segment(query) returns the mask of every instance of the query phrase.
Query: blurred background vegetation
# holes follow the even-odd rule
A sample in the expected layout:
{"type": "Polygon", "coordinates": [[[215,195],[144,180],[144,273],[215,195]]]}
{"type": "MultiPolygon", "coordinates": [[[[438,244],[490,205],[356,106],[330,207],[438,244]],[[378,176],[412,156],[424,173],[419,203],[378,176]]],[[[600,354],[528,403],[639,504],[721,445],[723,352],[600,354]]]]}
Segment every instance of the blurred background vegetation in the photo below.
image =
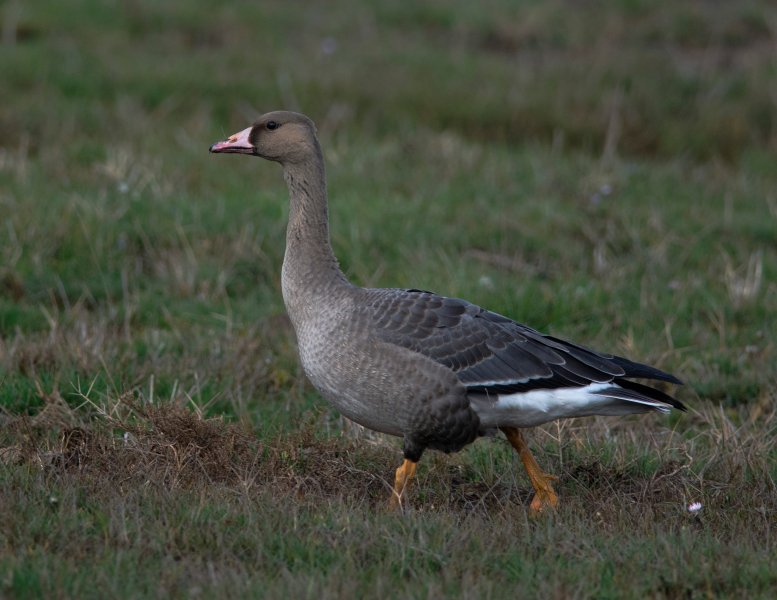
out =
{"type": "Polygon", "coordinates": [[[601,153],[610,135],[613,148],[629,156],[736,160],[753,153],[775,151],[774,80],[774,16],[768,2],[600,0],[587,2],[490,0],[476,5],[469,2],[339,2],[332,5],[298,2],[149,3],[136,0],[25,4],[14,0],[4,3],[3,56],[3,140],[18,143],[23,131],[30,136],[33,150],[39,133],[69,127],[79,132],[82,160],[89,163],[88,141],[103,145],[100,126],[105,118],[131,123],[127,110],[164,117],[167,127],[194,134],[193,127],[228,121],[276,106],[304,109],[322,120],[348,119],[377,132],[391,132],[408,123],[455,131],[475,140],[516,144],[538,140],[601,153]]]}
{"type": "MultiPolygon", "coordinates": [[[[776,127],[775,9],[767,2],[644,2],[639,0],[512,2],[340,2],[329,6],[300,2],[166,2],[87,0],[72,2],[3,3],[0,104],[0,209],[3,219],[0,331],[7,340],[91,315],[123,333],[124,359],[107,361],[130,382],[150,375],[132,358],[181,341],[171,330],[244,324],[283,313],[277,282],[284,232],[285,192],[277,170],[249,161],[226,161],[205,155],[209,143],[242,128],[261,112],[282,107],[307,112],[319,125],[330,168],[335,245],[348,273],[363,285],[419,286],[471,298],[533,324],[627,351],[616,338],[633,335],[641,355],[659,355],[669,328],[684,359],[671,361],[697,390],[718,399],[758,395],[772,374],[775,297],[776,127]]],[[[36,374],[38,378],[104,379],[89,367],[122,349],[111,340],[80,362],[60,356],[36,374]]],[[[5,384],[15,390],[3,401],[18,408],[38,404],[36,387],[12,360],[5,384]]],[[[178,375],[157,373],[168,393],[178,375]]]]}

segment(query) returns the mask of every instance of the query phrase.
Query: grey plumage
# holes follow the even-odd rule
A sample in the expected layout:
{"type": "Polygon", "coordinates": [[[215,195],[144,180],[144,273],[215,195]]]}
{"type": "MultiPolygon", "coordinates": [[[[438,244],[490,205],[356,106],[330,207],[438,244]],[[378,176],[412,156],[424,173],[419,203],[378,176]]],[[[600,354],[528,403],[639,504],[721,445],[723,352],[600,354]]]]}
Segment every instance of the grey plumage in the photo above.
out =
{"type": "MultiPolygon", "coordinates": [[[[312,121],[298,113],[276,112],[262,116],[253,126],[211,147],[211,151],[256,155],[282,163],[291,199],[282,277],[283,298],[296,333],[302,366],[315,387],[344,415],[369,428],[403,437],[405,458],[415,464],[427,447],[451,452],[498,428],[504,430],[517,449],[524,452],[520,435],[513,428],[534,425],[558,418],[594,414],[615,415],[685,407],[677,400],[655,388],[628,380],[637,377],[680,384],[679,379],[658,369],[552,337],[465,301],[418,290],[358,288],[347,281],[334,257],[330,243],[324,163],[312,121]]],[[[537,492],[537,466],[526,464],[537,492]]]]}
{"type": "MultiPolygon", "coordinates": [[[[676,377],[649,366],[631,362],[623,358],[597,352],[541,333],[505,317],[459,299],[448,298],[417,290],[375,289],[364,291],[365,310],[369,312],[377,333],[382,339],[428,356],[452,369],[469,390],[499,393],[519,392],[523,390],[588,384],[594,382],[607,382],[626,377],[640,377],[680,383],[676,377]]],[[[671,398],[671,403],[680,409],[680,403],[671,398]]],[[[660,401],[667,401],[668,396],[662,396],[660,401]]]]}

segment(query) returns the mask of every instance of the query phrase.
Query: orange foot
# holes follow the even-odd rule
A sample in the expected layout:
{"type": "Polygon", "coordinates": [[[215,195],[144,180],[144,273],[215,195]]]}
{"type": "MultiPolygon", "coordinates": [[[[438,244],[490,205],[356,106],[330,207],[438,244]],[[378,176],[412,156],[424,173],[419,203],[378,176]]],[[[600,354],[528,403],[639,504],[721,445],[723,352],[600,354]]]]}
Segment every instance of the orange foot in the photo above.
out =
{"type": "Polygon", "coordinates": [[[416,470],[417,463],[405,458],[403,463],[396,471],[394,487],[389,501],[389,509],[394,510],[401,509],[403,505],[405,491],[410,482],[413,478],[416,470]]]}
{"type": "Polygon", "coordinates": [[[557,477],[546,473],[540,468],[530,451],[519,429],[511,427],[503,427],[502,430],[511,444],[518,452],[530,480],[535,491],[535,495],[530,505],[530,512],[536,515],[548,509],[554,509],[558,504],[558,497],[553,488],[551,482],[558,479],[557,477]]]}
{"type": "Polygon", "coordinates": [[[534,515],[539,514],[548,509],[555,509],[558,504],[558,497],[551,484],[551,481],[558,480],[558,477],[541,472],[542,478],[541,480],[532,479],[532,483],[535,490],[535,494],[530,505],[530,510],[534,515]]]}

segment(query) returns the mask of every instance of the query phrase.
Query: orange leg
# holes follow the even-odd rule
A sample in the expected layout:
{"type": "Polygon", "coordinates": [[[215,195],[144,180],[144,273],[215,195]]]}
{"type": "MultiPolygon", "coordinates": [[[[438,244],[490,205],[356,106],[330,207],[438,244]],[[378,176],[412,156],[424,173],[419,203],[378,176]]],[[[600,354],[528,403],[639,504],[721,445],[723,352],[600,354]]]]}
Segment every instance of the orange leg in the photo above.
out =
{"type": "Polygon", "coordinates": [[[403,501],[403,495],[408,485],[414,476],[416,469],[417,463],[405,458],[401,466],[396,471],[394,487],[389,502],[389,507],[393,509],[401,508],[403,501]]]}
{"type": "Polygon", "coordinates": [[[535,494],[529,509],[536,514],[549,507],[554,509],[558,503],[558,497],[550,482],[559,478],[544,472],[535,460],[522,436],[520,429],[512,427],[501,427],[511,444],[519,454],[529,478],[535,490],[535,494]]]}

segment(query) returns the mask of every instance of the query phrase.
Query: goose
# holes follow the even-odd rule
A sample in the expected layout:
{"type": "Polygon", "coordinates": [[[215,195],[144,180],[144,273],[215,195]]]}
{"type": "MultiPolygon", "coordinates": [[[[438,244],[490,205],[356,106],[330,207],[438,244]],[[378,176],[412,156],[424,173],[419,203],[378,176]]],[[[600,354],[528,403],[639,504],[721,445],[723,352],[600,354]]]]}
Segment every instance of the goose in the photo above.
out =
{"type": "Polygon", "coordinates": [[[290,201],[281,283],[283,300],[295,332],[303,371],[318,391],[344,416],[367,428],[403,438],[403,462],[396,470],[389,506],[404,509],[408,486],[425,449],[455,452],[482,436],[503,433],[520,457],[535,492],[529,510],[535,513],[558,506],[558,498],[551,482],[557,478],[544,472],[534,459],[521,430],[558,419],[596,415],[611,416],[686,409],[682,403],[661,390],[632,380],[636,378],[681,384],[676,376],[622,357],[593,350],[538,331],[467,301],[416,289],[364,288],[351,284],[341,270],[330,243],[325,165],[314,122],[303,114],[277,110],[261,116],[253,125],[209,147],[212,153],[243,154],[281,163],[290,201]]]}

